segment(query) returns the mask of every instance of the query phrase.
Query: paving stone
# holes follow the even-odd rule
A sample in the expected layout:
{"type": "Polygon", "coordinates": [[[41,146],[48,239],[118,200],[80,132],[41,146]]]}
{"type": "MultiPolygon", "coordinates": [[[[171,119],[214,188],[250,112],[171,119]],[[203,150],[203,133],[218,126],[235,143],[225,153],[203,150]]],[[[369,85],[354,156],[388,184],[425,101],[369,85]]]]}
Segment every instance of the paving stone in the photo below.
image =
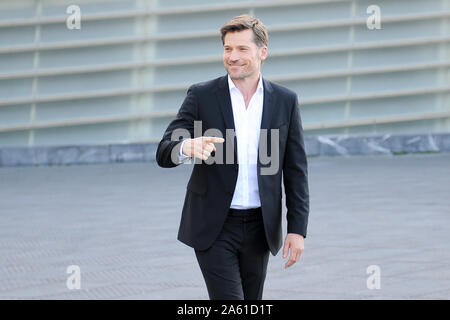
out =
{"type": "MultiPolygon", "coordinates": [[[[118,147],[105,153],[109,157],[115,153],[115,163],[63,166],[0,167],[0,299],[207,299],[207,292],[193,250],[176,240],[186,187],[193,165],[184,165],[170,169],[159,168],[154,162],[132,162],[149,156],[154,150],[137,145],[132,147],[118,147]],[[66,271],[69,265],[79,265],[81,272],[81,290],[69,290],[65,284],[69,275],[66,271]]],[[[447,229],[450,224],[450,183],[450,154],[436,154],[309,157],[311,210],[304,254],[299,262],[286,271],[281,253],[269,260],[264,299],[450,299],[450,234],[447,229]],[[379,265],[381,272],[381,290],[367,289],[368,265],[379,265]]],[[[425,145],[425,141],[413,140],[409,144],[425,145]]],[[[286,221],[283,217],[283,232],[286,233],[286,221]]],[[[438,145],[448,141],[441,137],[438,145]]]]}

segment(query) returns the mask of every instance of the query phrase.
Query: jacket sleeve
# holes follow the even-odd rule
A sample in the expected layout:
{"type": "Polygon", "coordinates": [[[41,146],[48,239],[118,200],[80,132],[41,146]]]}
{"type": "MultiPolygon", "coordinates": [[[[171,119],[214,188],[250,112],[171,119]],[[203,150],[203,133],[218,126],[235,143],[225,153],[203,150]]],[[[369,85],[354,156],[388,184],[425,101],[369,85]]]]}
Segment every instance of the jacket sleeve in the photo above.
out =
{"type": "Polygon", "coordinates": [[[182,140],[186,138],[192,138],[194,135],[194,121],[198,119],[198,102],[194,93],[194,87],[192,86],[187,90],[187,95],[174,120],[170,123],[163,136],[158,146],[156,154],[156,159],[159,166],[166,168],[178,166],[181,162],[179,157],[182,140]]]}
{"type": "Polygon", "coordinates": [[[283,166],[283,178],[286,197],[287,217],[287,232],[299,234],[306,238],[309,209],[309,195],[308,180],[307,159],[306,155],[300,113],[296,94],[293,109],[291,113],[285,156],[283,166]]]}

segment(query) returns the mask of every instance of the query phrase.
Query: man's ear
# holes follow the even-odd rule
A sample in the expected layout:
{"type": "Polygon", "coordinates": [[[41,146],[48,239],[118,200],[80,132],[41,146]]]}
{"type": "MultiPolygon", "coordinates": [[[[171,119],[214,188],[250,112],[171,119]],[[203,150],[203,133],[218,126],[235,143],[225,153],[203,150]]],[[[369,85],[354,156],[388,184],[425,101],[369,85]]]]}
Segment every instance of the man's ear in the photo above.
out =
{"type": "Polygon", "coordinates": [[[266,59],[268,54],[268,50],[267,46],[264,46],[259,49],[260,53],[260,58],[262,62],[266,59]]]}

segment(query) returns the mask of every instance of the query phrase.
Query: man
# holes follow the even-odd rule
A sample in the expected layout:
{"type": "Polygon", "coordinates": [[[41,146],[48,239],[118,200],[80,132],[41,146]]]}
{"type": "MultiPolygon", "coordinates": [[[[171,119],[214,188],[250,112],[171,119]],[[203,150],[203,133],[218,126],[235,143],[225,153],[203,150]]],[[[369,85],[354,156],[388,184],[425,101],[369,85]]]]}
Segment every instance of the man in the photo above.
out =
{"type": "Polygon", "coordinates": [[[260,72],[261,66],[267,55],[268,37],[267,30],[259,19],[243,14],[232,19],[221,28],[223,47],[223,62],[228,75],[203,83],[192,85],[175,119],[169,125],[157,149],[157,162],[162,167],[173,167],[194,158],[195,163],[187,188],[178,236],[179,240],[195,249],[195,253],[207,287],[210,299],[262,299],[263,288],[266,275],[269,253],[276,255],[282,244],[281,215],[282,211],[281,172],[283,172],[287,211],[287,235],[284,242],[283,258],[289,257],[286,268],[298,261],[304,249],[309,209],[309,196],[307,176],[307,163],[297,96],[290,90],[264,79],[260,72]],[[272,163],[265,162],[267,150],[271,150],[272,163]],[[186,131],[189,135],[183,139],[176,135],[186,131]],[[217,134],[205,134],[206,130],[217,134]]]}

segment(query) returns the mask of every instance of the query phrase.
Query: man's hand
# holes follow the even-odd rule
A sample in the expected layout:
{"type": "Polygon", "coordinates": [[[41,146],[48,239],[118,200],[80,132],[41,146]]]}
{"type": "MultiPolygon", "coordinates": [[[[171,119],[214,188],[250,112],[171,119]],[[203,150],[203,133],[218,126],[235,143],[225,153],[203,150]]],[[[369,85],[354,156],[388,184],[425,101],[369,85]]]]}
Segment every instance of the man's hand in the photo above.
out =
{"type": "Polygon", "coordinates": [[[182,152],[187,156],[197,158],[203,160],[207,160],[211,154],[211,152],[216,151],[216,146],[215,148],[214,143],[222,143],[225,141],[223,138],[215,137],[206,137],[202,136],[194,139],[189,139],[184,143],[182,152]]]}
{"type": "Polygon", "coordinates": [[[304,240],[303,236],[298,234],[292,233],[288,233],[285,239],[283,250],[283,258],[287,258],[290,248],[290,255],[289,260],[285,263],[285,268],[287,268],[294,264],[294,263],[298,261],[304,249],[304,240]]]}

